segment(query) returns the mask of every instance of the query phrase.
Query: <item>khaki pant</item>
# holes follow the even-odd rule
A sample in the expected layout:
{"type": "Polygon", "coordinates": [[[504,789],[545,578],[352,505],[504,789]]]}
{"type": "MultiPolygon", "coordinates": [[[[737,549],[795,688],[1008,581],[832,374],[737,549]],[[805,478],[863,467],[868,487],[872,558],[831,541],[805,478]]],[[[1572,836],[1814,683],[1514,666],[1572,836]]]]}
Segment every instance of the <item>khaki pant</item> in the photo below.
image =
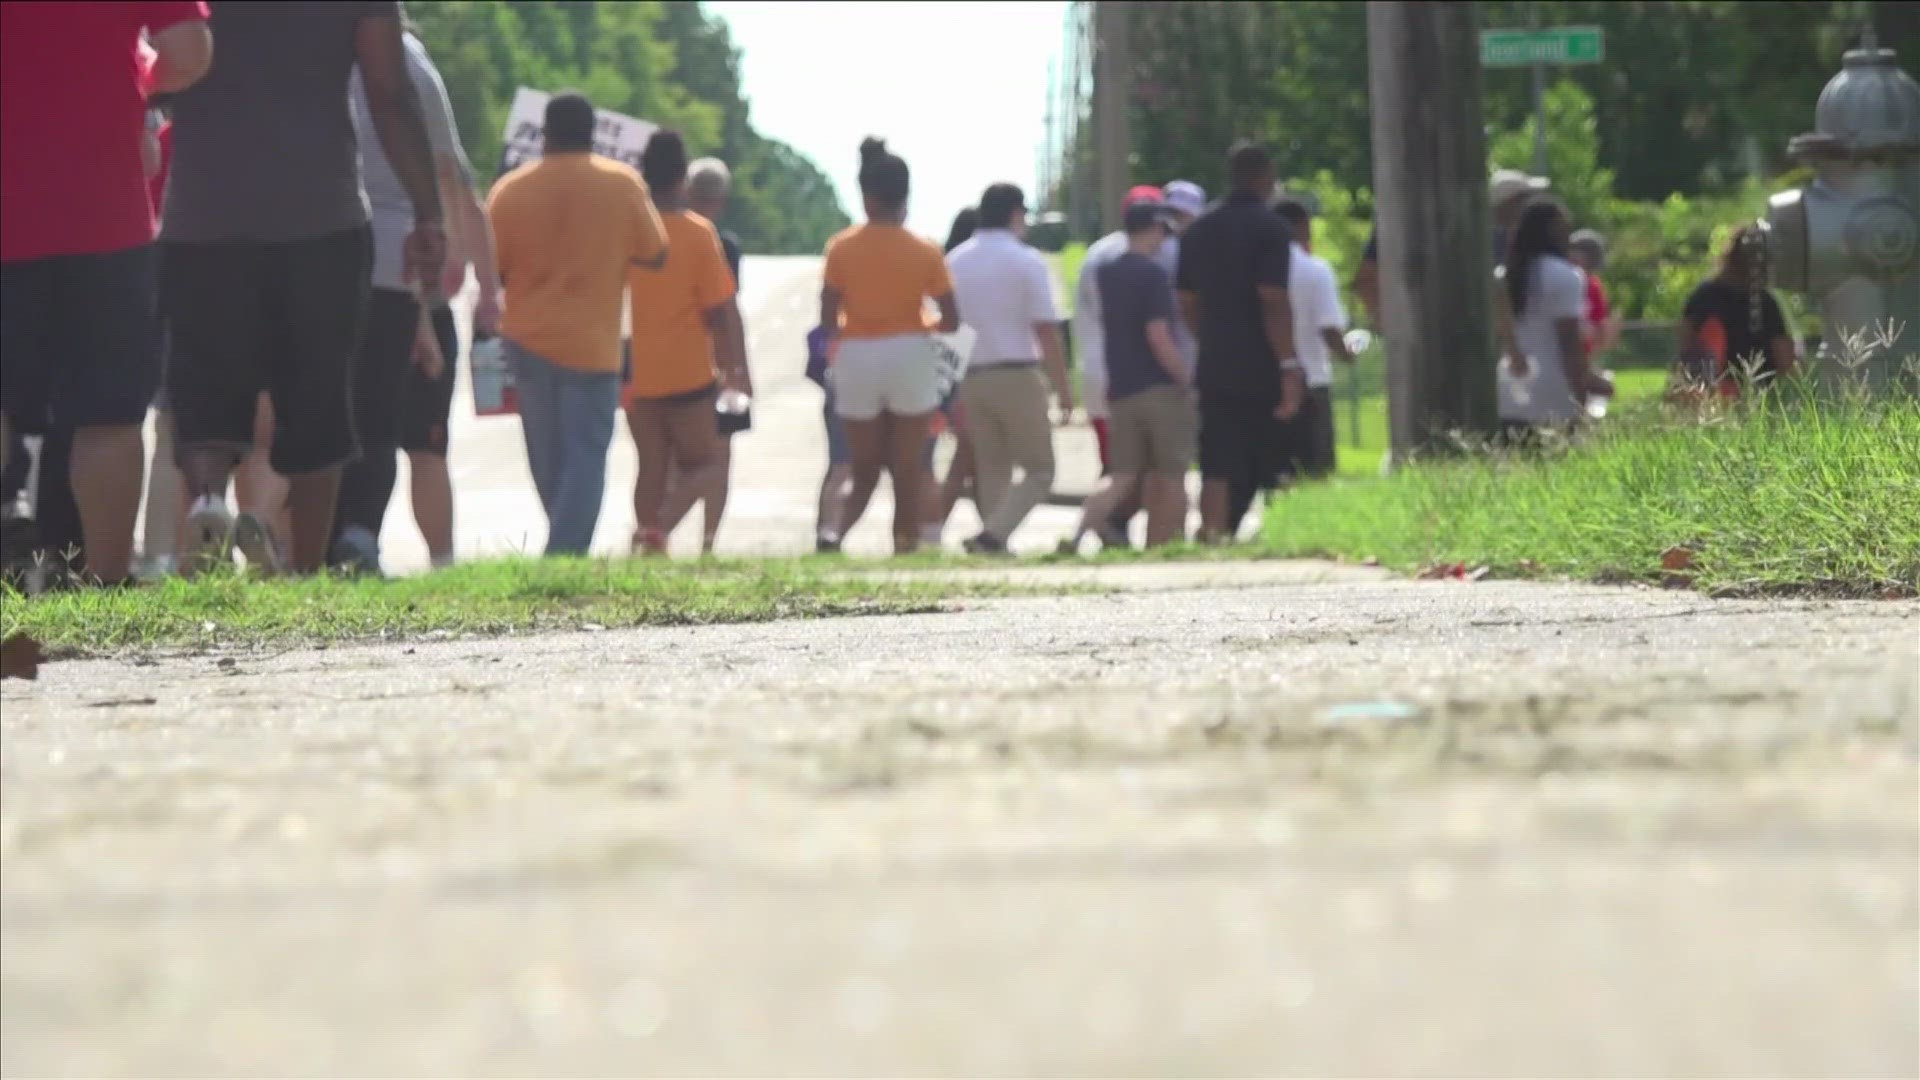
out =
{"type": "Polygon", "coordinates": [[[1050,493],[1055,467],[1046,385],[1037,365],[976,370],[966,375],[959,394],[974,452],[976,490],[987,533],[1005,543],[1026,517],[1050,493]],[[1017,485],[1011,481],[1015,467],[1023,473],[1017,485]]]}

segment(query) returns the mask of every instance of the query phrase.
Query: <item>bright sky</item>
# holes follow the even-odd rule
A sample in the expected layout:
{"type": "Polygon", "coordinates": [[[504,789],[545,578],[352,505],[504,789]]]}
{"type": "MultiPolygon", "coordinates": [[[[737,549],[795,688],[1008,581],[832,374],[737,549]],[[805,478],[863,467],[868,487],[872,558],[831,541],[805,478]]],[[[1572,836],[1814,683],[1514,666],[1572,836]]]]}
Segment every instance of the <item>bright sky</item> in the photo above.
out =
{"type": "Polygon", "coordinates": [[[886,138],[890,149],[907,160],[913,175],[909,227],[943,240],[954,215],[992,182],[1015,181],[1035,204],[1037,150],[1044,141],[1049,62],[1061,51],[1066,3],[1055,0],[1012,2],[790,2],[708,0],[707,9],[726,20],[742,53],[744,90],[756,129],[805,153],[834,180],[848,215],[859,221],[858,145],[869,134],[886,138]]]}

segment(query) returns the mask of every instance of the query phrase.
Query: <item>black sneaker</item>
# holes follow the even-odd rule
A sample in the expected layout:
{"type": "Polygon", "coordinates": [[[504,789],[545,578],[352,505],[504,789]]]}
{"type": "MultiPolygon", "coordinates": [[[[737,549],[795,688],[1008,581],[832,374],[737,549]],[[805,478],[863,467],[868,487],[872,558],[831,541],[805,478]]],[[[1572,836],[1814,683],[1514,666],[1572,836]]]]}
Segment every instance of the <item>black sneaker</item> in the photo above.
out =
{"type": "Polygon", "coordinates": [[[842,542],[840,538],[822,534],[816,537],[816,554],[840,554],[842,550],[842,542]]]}
{"type": "Polygon", "coordinates": [[[985,531],[964,542],[964,550],[970,554],[1003,557],[1010,554],[1004,541],[985,531]]]}

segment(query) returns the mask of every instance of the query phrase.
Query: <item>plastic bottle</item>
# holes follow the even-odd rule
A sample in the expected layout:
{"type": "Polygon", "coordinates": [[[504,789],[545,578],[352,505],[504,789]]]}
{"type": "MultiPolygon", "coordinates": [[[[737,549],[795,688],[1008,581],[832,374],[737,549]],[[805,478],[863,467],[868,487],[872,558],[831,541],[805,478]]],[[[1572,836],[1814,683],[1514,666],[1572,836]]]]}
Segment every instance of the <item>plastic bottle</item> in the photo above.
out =
{"type": "Polygon", "coordinates": [[[510,371],[507,364],[501,339],[496,336],[475,339],[469,351],[472,376],[472,390],[476,415],[487,416],[517,412],[517,400],[510,371]]]}

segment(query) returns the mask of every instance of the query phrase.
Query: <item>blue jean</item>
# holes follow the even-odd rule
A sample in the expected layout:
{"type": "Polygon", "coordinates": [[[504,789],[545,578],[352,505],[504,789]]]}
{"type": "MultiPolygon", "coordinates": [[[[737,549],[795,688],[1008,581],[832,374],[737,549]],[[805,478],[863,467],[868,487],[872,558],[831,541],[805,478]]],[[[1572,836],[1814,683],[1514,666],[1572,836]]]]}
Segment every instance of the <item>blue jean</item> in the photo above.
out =
{"type": "Polygon", "coordinates": [[[550,522],[546,555],[581,555],[590,548],[604,494],[606,462],[619,404],[618,373],[585,373],[559,366],[506,340],[502,346],[514,381],[530,467],[539,497],[550,522]]]}

